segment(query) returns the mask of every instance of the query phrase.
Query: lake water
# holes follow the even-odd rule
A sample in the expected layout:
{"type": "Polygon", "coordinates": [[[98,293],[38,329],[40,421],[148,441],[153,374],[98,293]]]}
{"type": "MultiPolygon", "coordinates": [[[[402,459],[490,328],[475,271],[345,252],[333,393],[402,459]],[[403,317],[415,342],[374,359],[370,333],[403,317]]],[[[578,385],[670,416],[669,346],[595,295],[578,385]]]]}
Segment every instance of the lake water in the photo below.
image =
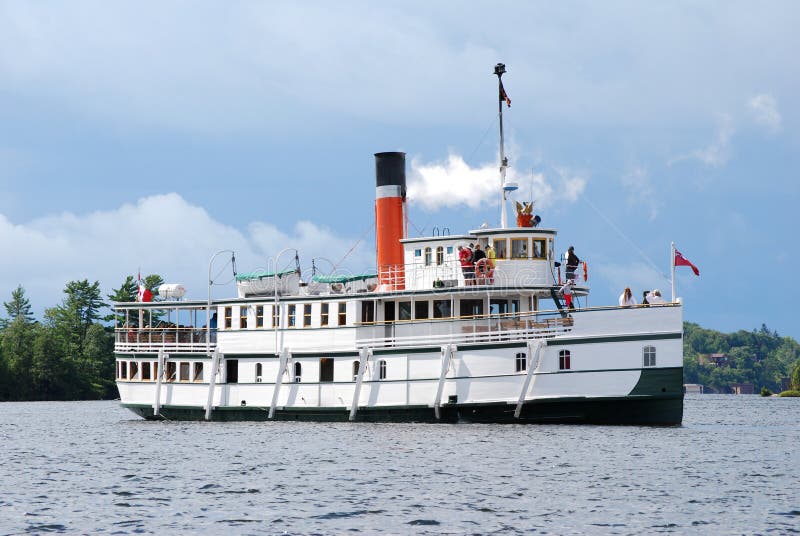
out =
{"type": "Polygon", "coordinates": [[[565,533],[634,534],[660,532],[686,533],[800,533],[800,400],[726,395],[699,395],[686,398],[684,426],[669,428],[544,425],[470,425],[145,422],[112,402],[43,403],[0,403],[0,534],[21,534],[55,532],[123,534],[141,533],[286,534],[361,532],[407,534],[565,533]]]}

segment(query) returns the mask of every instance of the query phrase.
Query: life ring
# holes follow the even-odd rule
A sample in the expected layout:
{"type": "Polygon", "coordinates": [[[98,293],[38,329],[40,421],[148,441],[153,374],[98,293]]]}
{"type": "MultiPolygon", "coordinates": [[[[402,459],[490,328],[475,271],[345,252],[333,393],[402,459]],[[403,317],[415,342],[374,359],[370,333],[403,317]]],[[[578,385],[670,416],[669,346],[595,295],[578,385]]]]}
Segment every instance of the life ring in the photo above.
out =
{"type": "Polygon", "coordinates": [[[482,278],[491,278],[493,275],[493,270],[491,264],[487,258],[482,258],[475,263],[475,268],[477,277],[482,278]]]}
{"type": "Polygon", "coordinates": [[[588,272],[587,265],[586,261],[583,261],[583,275],[585,283],[587,280],[588,282],[588,272]]]}

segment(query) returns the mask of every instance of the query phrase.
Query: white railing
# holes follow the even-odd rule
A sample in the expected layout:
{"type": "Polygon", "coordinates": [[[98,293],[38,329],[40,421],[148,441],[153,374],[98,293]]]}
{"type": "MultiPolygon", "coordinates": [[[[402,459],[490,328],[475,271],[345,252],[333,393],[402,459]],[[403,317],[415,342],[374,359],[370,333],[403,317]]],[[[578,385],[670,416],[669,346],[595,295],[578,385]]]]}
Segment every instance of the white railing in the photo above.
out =
{"type": "Polygon", "coordinates": [[[206,328],[172,327],[155,328],[145,327],[141,328],[133,327],[117,327],[115,331],[115,352],[158,352],[161,348],[168,352],[195,353],[206,353],[210,347],[212,351],[216,345],[216,330],[211,330],[211,345],[206,345],[207,333],[206,328]]]}
{"type": "Polygon", "coordinates": [[[497,314],[417,321],[365,324],[359,326],[356,347],[408,347],[438,345],[448,343],[456,344],[521,340],[551,337],[571,331],[574,322],[572,317],[562,317],[557,312],[545,313],[497,314]]]}

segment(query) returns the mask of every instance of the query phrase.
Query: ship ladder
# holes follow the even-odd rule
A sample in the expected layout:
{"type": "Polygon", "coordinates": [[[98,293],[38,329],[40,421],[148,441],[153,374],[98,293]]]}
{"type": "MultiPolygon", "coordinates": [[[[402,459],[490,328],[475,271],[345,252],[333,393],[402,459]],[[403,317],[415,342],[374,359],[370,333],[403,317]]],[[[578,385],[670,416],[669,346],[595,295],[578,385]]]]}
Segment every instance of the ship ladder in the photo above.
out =
{"type": "Polygon", "coordinates": [[[354,421],[358,407],[363,377],[368,362],[373,353],[371,348],[364,347],[360,349],[360,355],[358,371],[353,400],[349,416],[349,421],[354,421]]]}
{"type": "Polygon", "coordinates": [[[213,398],[217,376],[219,372],[219,368],[221,359],[221,355],[217,347],[215,348],[212,354],[211,369],[209,380],[209,386],[205,411],[205,420],[210,420],[212,411],[213,398]]]}
{"type": "Polygon", "coordinates": [[[563,319],[568,317],[568,312],[562,304],[555,290],[551,288],[550,290],[551,296],[554,302],[563,319]]]}
{"type": "Polygon", "coordinates": [[[442,358],[442,366],[436,397],[434,403],[434,410],[436,419],[439,420],[441,417],[440,413],[441,399],[447,374],[450,368],[450,365],[456,351],[456,346],[451,344],[441,346],[442,358]]]}
{"type": "Polygon", "coordinates": [[[153,415],[157,417],[160,413],[160,403],[162,380],[165,374],[165,365],[168,358],[168,354],[166,354],[163,348],[160,348],[158,352],[158,358],[157,362],[158,370],[156,385],[155,398],[153,405],[153,415]]]}
{"type": "Polygon", "coordinates": [[[278,399],[279,393],[282,383],[283,377],[287,370],[288,364],[291,358],[291,353],[287,348],[283,348],[280,353],[279,368],[275,383],[273,395],[269,412],[268,419],[273,419],[278,399]]]}
{"type": "Polygon", "coordinates": [[[541,355],[542,349],[545,345],[545,340],[540,339],[527,342],[527,372],[523,387],[516,406],[514,414],[514,419],[519,419],[525,398],[529,388],[532,390],[535,382],[535,375],[539,370],[542,362],[541,355]]]}

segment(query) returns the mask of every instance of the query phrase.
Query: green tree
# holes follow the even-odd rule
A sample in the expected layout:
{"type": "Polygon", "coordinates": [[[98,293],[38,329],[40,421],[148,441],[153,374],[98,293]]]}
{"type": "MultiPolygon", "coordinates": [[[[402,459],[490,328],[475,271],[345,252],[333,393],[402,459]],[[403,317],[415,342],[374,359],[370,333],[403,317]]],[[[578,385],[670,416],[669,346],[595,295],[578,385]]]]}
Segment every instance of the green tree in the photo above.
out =
{"type": "Polygon", "coordinates": [[[13,321],[9,323],[3,331],[2,344],[2,352],[8,376],[8,384],[12,390],[9,394],[9,399],[24,400],[36,399],[30,373],[33,359],[32,344],[34,336],[35,325],[25,321],[25,317],[19,316],[13,321]]]}
{"type": "Polygon", "coordinates": [[[8,323],[12,322],[18,318],[22,318],[24,322],[29,323],[34,322],[34,317],[31,308],[30,302],[25,295],[25,289],[20,285],[12,292],[11,301],[4,303],[5,310],[9,318],[6,320],[2,320],[2,324],[0,324],[0,329],[4,328],[8,323]]]}
{"type": "Polygon", "coordinates": [[[89,327],[100,319],[100,309],[107,305],[102,301],[98,280],[91,284],[85,279],[81,281],[71,281],[67,283],[64,292],[66,296],[61,305],[46,310],[45,316],[56,330],[57,334],[63,345],[67,358],[78,359],[82,356],[86,337],[89,327]]]}
{"type": "Polygon", "coordinates": [[[31,381],[37,395],[37,399],[52,400],[75,399],[77,393],[72,392],[72,386],[75,385],[73,370],[70,362],[64,360],[63,354],[53,329],[47,326],[41,326],[36,334],[33,344],[31,375],[31,381]]]}
{"type": "Polygon", "coordinates": [[[101,324],[92,324],[88,330],[83,350],[82,363],[84,372],[92,398],[108,398],[114,396],[116,387],[114,380],[115,374],[114,340],[113,333],[108,331],[101,324]]]}
{"type": "Polygon", "coordinates": [[[800,390],[800,361],[797,361],[792,372],[791,379],[791,386],[793,390],[800,390]]]}

